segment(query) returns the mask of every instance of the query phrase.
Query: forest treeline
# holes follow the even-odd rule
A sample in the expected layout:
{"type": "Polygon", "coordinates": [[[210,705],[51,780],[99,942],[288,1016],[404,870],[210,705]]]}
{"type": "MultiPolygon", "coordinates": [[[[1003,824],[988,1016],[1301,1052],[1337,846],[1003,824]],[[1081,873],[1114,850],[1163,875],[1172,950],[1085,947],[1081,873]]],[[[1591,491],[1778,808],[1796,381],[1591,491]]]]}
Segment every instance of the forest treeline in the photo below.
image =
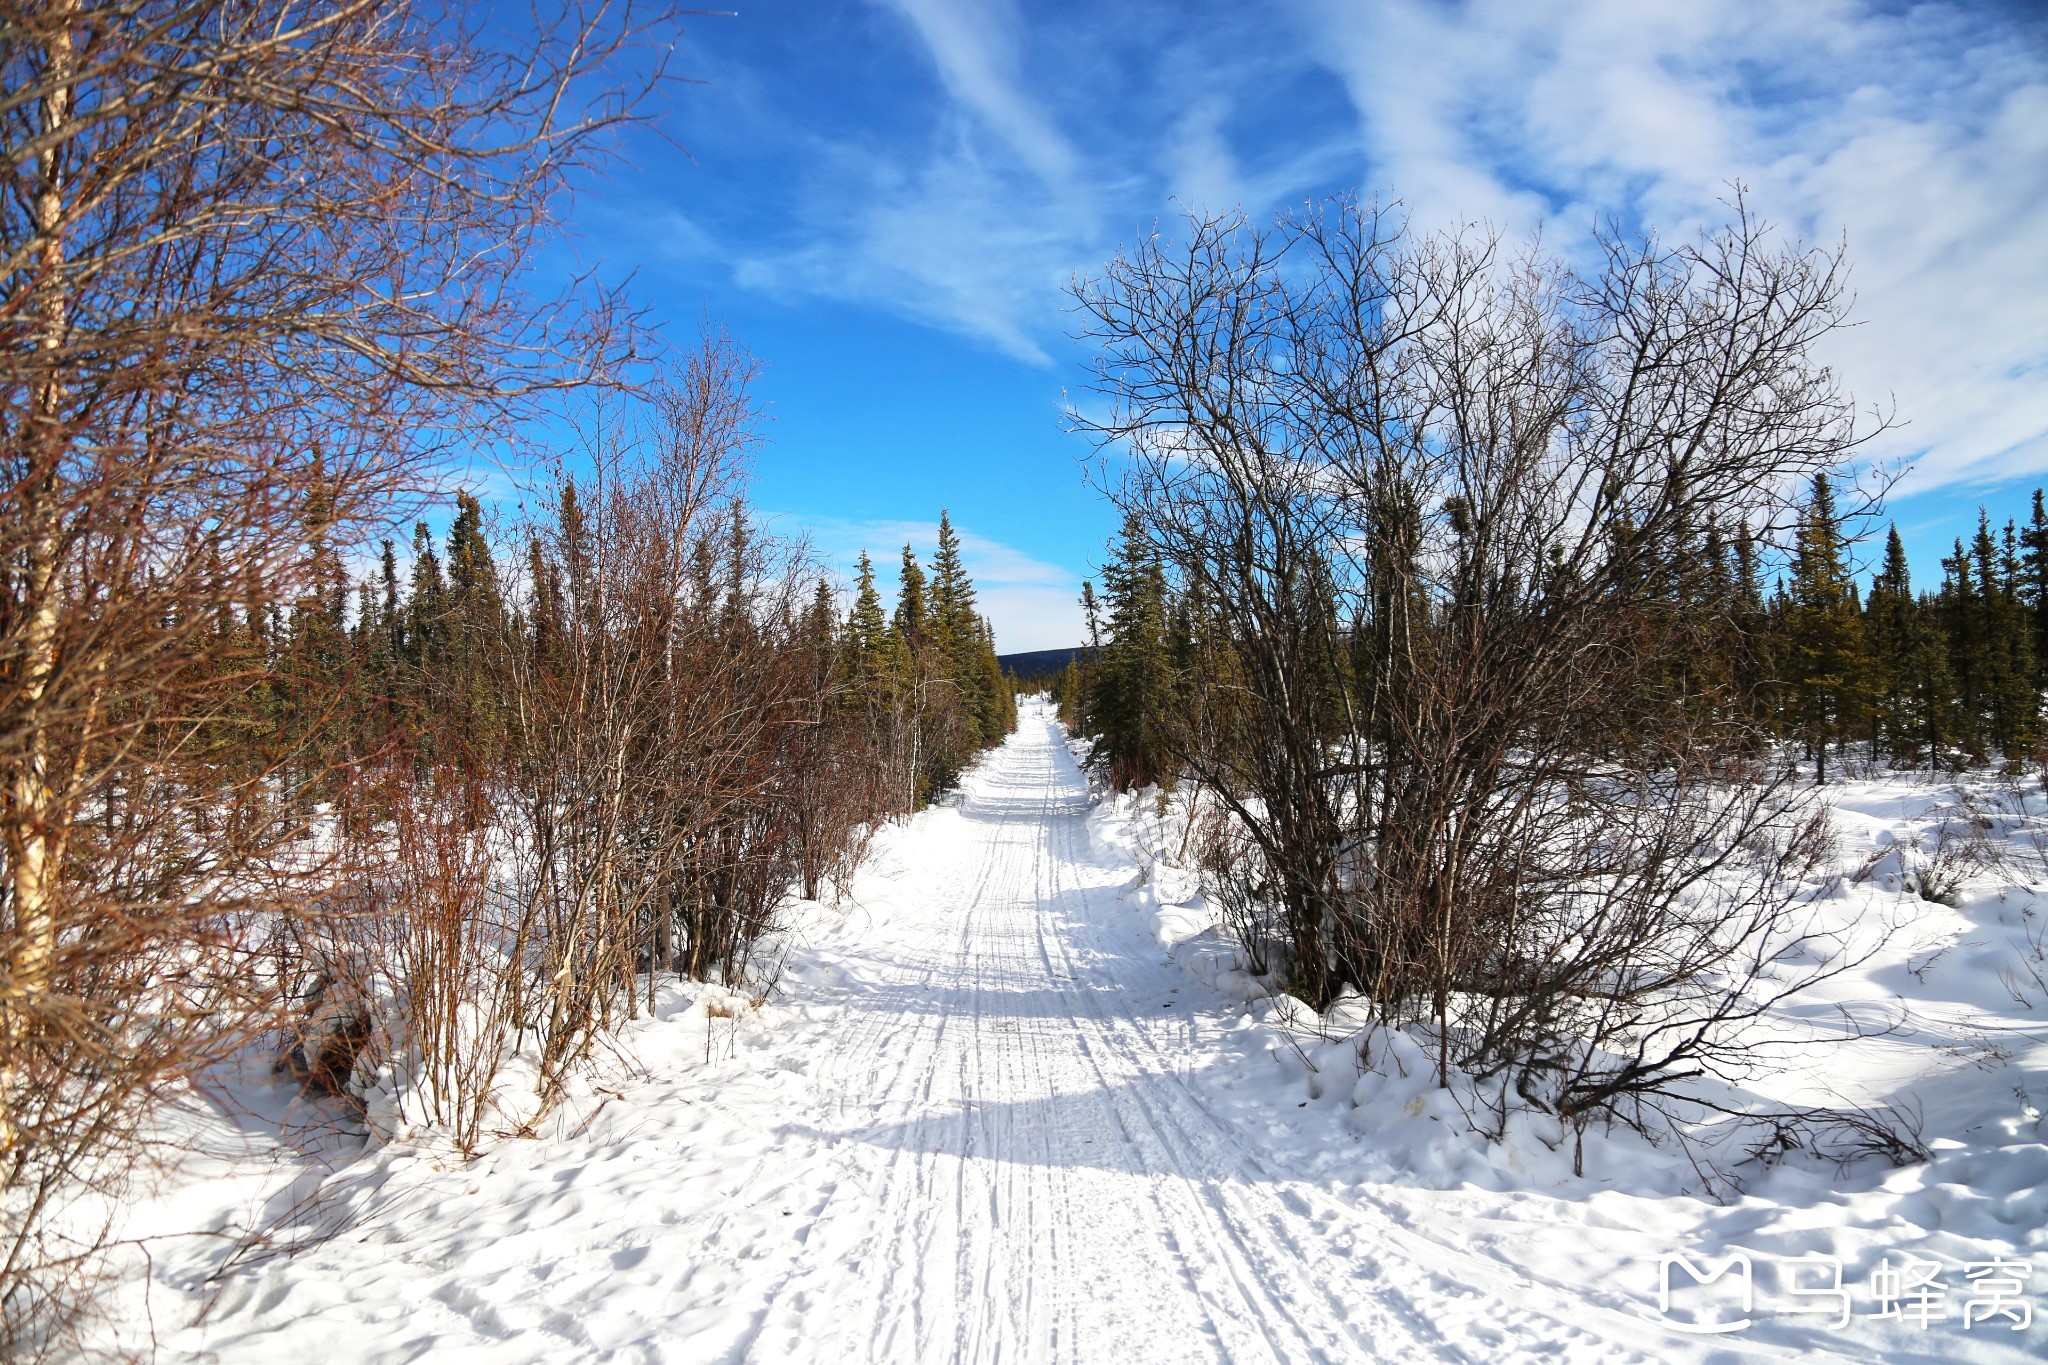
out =
{"type": "MultiPolygon", "coordinates": [[[[1822,783],[1845,756],[1896,767],[1956,771],[1991,763],[2038,764],[2042,758],[2042,703],[2048,696],[2048,507],[2036,489],[2028,521],[1995,525],[1983,509],[1973,536],[1956,539],[1937,588],[1916,590],[1896,526],[1887,528],[1881,557],[1864,587],[1855,580],[1865,548],[1840,512],[1834,484],[1816,475],[1786,554],[1771,554],[1745,526],[1678,529],[1662,579],[1673,591],[1657,608],[1692,618],[1673,649],[1645,677],[1640,705],[1653,709],[1663,701],[1744,720],[1744,742],[1766,735],[1796,746],[1822,783]]],[[[1173,780],[1199,638],[1216,627],[1196,618],[1201,602],[1170,586],[1162,560],[1135,514],[1128,516],[1102,573],[1103,590],[1083,584],[1090,649],[1043,683],[1053,692],[1068,727],[1093,739],[1096,765],[1119,791],[1173,780]]],[[[1357,664],[1364,637],[1353,637],[1326,658],[1338,673],[1357,664]]],[[[1318,609],[1337,620],[1334,599],[1318,609]]]]}
{"type": "MultiPolygon", "coordinates": [[[[477,820],[497,795],[530,778],[537,762],[534,723],[556,727],[585,712],[580,690],[614,633],[626,638],[627,656],[606,666],[604,705],[643,706],[656,730],[624,744],[642,779],[676,758],[677,734],[704,745],[735,741],[743,724],[760,756],[692,760],[690,806],[717,804],[713,775],[729,775],[777,809],[777,819],[746,822],[787,842],[764,888],[794,886],[817,898],[858,831],[919,809],[955,782],[965,765],[1015,727],[1014,686],[1001,670],[949,517],[942,510],[929,564],[904,545],[894,608],[886,608],[864,551],[849,607],[798,545],[773,540],[740,497],[719,494],[646,525],[668,471],[632,467],[612,454],[595,483],[610,507],[594,510],[573,476],[559,481],[546,519],[493,535],[477,498],[457,492],[444,541],[416,521],[405,557],[390,537],[378,542],[373,566],[352,578],[314,524],[308,530],[306,594],[293,604],[224,601],[214,613],[210,646],[252,673],[219,758],[267,769],[289,754],[287,787],[305,810],[336,810],[344,828],[377,829],[392,776],[469,784],[477,820]],[[723,730],[696,722],[695,711],[714,711],[723,730]]],[[[707,937],[679,919],[689,971],[735,970],[750,935],[707,937]]]]}

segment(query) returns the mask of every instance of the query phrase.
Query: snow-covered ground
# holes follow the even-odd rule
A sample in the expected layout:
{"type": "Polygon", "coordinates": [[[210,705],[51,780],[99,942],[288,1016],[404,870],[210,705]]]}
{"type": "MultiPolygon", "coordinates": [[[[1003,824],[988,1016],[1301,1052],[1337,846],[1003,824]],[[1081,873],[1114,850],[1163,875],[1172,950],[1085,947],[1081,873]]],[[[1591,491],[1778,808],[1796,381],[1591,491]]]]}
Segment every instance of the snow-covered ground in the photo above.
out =
{"type": "MultiPolygon", "coordinates": [[[[886,833],[851,898],[836,910],[806,905],[764,1004],[715,987],[673,985],[537,1139],[505,1140],[469,1164],[426,1144],[362,1152],[310,1123],[307,1108],[265,1077],[234,1088],[252,1111],[192,1119],[203,1148],[131,1212],[118,1342],[165,1361],[2034,1360],[2048,1353],[2048,1151],[2037,1109],[2048,1093],[2048,1013],[2021,1004],[1999,983],[2024,941],[2028,899],[1985,872],[1952,910],[1886,888],[1885,867],[1835,893],[1846,915],[1884,912],[1906,917],[1896,949],[1843,983],[1841,1001],[1900,1011],[1891,1037],[1846,1045],[1805,1084],[1869,1100],[1919,1096],[1934,1161],[1898,1170],[1786,1162],[1706,1198],[1682,1154],[1633,1141],[1590,1142],[1584,1179],[1539,1123],[1524,1123],[1497,1145],[1465,1127],[1453,1098],[1387,1065],[1406,1043],[1381,1040],[1382,1071],[1360,1077],[1348,1022],[1258,998],[1209,927],[1191,880],[1173,868],[1171,831],[1149,806],[1106,800],[1091,811],[1089,789],[1049,711],[1028,706],[1018,734],[969,775],[958,803],[886,833]],[[1702,1289],[1667,1258],[1685,1254],[1705,1271],[1747,1257],[1752,1301],[1747,1329],[1703,1336],[1678,1329],[1737,1320],[1743,1261],[1702,1289]],[[1659,1312],[1660,1275],[1675,1283],[1670,1314],[1659,1312]]],[[[1911,837],[1931,796],[1912,808],[1896,783],[1840,790],[1841,857],[1850,868],[1911,837]]]]}

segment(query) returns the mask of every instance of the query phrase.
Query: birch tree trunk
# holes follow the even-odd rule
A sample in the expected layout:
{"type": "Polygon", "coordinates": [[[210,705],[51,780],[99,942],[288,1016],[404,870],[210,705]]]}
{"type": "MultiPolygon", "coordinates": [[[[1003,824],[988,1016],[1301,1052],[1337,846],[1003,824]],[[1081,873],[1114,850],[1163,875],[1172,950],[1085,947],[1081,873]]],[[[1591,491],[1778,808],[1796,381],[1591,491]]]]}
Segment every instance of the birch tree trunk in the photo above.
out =
{"type": "MultiPolygon", "coordinates": [[[[42,705],[56,666],[60,616],[58,569],[62,517],[59,502],[60,473],[65,447],[62,379],[58,366],[51,362],[32,390],[28,432],[28,478],[20,491],[29,532],[16,592],[23,609],[18,707],[23,724],[8,760],[0,828],[10,860],[14,920],[4,1012],[7,1056],[12,1060],[35,1022],[37,998],[48,992],[56,954],[65,817],[50,788],[52,734],[42,705]]],[[[68,312],[65,290],[65,191],[63,130],[70,112],[76,0],[56,0],[45,48],[51,87],[40,102],[41,135],[34,216],[39,241],[35,255],[41,280],[35,303],[36,350],[50,358],[64,346],[68,312]]],[[[11,1151],[17,1142],[14,1095],[22,1079],[11,1064],[0,1076],[0,1156],[11,1151]]]]}

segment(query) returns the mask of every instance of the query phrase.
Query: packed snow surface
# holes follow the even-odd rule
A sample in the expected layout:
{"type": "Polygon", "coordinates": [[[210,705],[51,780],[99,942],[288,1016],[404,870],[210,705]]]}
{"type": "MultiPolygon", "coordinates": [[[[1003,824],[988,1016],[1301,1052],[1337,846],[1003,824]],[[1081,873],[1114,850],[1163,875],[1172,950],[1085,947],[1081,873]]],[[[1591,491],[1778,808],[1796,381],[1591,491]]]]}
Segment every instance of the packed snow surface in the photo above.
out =
{"type": "MultiPolygon", "coordinates": [[[[968,776],[957,802],[883,834],[876,856],[840,907],[800,906],[769,995],[673,983],[546,1126],[465,1163],[424,1138],[369,1147],[321,1132],[280,1083],[252,1076],[217,1113],[190,1119],[196,1151],[130,1214],[133,1257],[113,1341],[165,1361],[1058,1361],[2039,1359],[2048,1342],[2031,1309],[2048,1288],[2048,1156],[2024,1090],[2042,1074],[2041,1028],[2004,1036],[1998,1057],[1943,1054],[1911,1034],[1876,1056],[1900,1076],[1983,1077],[1972,1095],[2019,1095],[1970,1118],[1974,1135],[1933,1137],[1936,1160],[1897,1171],[1781,1166],[1716,1199],[1686,1181],[1683,1156],[1636,1142],[1589,1143],[1586,1177],[1536,1118],[1497,1144],[1476,1135],[1396,1034],[1364,1077],[1343,1029],[1258,993],[1208,926],[1194,887],[1175,887],[1132,802],[1098,804],[1049,710],[1027,705],[1019,732],[968,776]],[[1680,1329],[1735,1322],[1737,1271],[1703,1287],[1679,1281],[1668,1314],[1656,1292],[1677,1253],[1711,1271],[1740,1253],[1752,1273],[1749,1326],[1714,1335],[1680,1329]],[[1913,1259],[1942,1267],[1945,1299],[1884,1317],[1871,1280],[1913,1259]],[[2027,1268],[2017,1293],[1965,1277],[1966,1264],[2001,1262],[2027,1268]]],[[[1989,911],[1946,934],[1961,955],[1992,940],[1989,911]]],[[[1951,1015],[1972,1009],[1968,992],[1947,991],[1951,1015]]]]}

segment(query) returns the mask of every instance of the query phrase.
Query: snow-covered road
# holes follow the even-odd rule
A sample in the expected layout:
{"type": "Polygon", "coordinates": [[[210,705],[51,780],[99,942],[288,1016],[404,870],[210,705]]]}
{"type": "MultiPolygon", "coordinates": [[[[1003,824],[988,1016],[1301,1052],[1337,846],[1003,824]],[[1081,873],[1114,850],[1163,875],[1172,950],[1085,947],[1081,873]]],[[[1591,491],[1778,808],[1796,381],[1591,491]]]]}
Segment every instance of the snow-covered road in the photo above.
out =
{"type": "MultiPolygon", "coordinates": [[[[929,817],[895,853],[908,882],[842,963],[850,976],[811,1072],[816,1108],[789,1124],[818,1146],[802,1243],[735,1355],[766,1361],[1234,1361],[1498,1359],[1511,1348],[1542,1356],[1575,1345],[1580,1359],[1611,1354],[1577,1322],[1532,1311],[1553,1294],[1395,1227],[1384,1212],[1334,1198],[1327,1183],[1291,1176],[1261,1151],[1271,1114],[1267,1096],[1233,1107],[1191,1076],[1242,1012],[1189,979],[1116,900],[1132,871],[1091,857],[1086,838],[1087,785],[1048,709],[1028,707],[1019,731],[968,779],[958,808],[929,817]]],[[[760,1159],[763,1179],[788,1158],[781,1148],[760,1159]]],[[[1612,1314],[1619,1335],[1641,1326],[1612,1314]]]]}
{"type": "Polygon", "coordinates": [[[1049,711],[1031,705],[1013,737],[968,775],[957,803],[887,833],[844,910],[816,912],[793,944],[770,1004],[748,1009],[715,988],[669,987],[657,1018],[632,1024],[601,1080],[537,1139],[500,1142],[474,1163],[401,1142],[350,1159],[330,1177],[285,1179],[303,1157],[264,1146],[259,1122],[140,1211],[152,1258],[148,1312],[131,1302],[127,1343],[153,1318],[160,1359],[232,1362],[384,1361],[1118,1361],[1873,1359],[1882,1354],[1817,1322],[1743,1340],[1686,1338],[1648,1318],[1653,1257],[1669,1247],[1646,1214],[1672,1209],[1672,1231],[1727,1214],[1718,1241],[1762,1233],[1763,1209],[1643,1200],[1577,1183],[1552,1195],[1460,1183],[1419,1189],[1373,1165],[1394,1134],[1355,1131],[1347,1086],[1321,1099],[1244,1007],[1183,970],[1124,899],[1134,869],[1090,843],[1087,784],[1049,711]],[[290,1256],[223,1258],[241,1227],[302,1228],[311,1220],[341,1231],[290,1256]]]}
{"type": "Polygon", "coordinates": [[[1182,1074],[1198,1054],[1189,1035],[1206,1022],[1177,997],[1187,978],[1163,963],[1161,950],[1116,929],[1115,870],[1094,866],[1085,854],[1086,785],[1046,714],[1037,711],[971,781],[954,834],[923,851],[917,913],[897,917],[830,1056],[820,1062],[821,1130],[845,1171],[815,1222],[820,1254],[807,1259],[773,1298],[754,1354],[765,1360],[1277,1360],[1438,1357],[1444,1339],[1429,1310],[1372,1256],[1332,1251],[1329,1224],[1344,1215],[1313,1187],[1269,1170],[1245,1131],[1206,1107],[1182,1074]]]}

